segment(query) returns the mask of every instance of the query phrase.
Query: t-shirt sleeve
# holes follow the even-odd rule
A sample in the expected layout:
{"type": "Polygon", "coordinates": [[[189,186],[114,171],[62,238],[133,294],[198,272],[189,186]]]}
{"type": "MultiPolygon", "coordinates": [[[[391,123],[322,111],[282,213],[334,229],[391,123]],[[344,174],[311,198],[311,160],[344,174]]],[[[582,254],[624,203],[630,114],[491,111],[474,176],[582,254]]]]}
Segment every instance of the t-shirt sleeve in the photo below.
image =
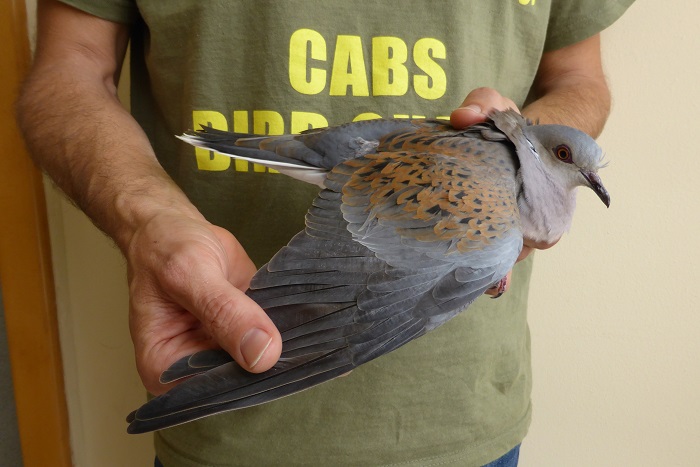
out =
{"type": "Polygon", "coordinates": [[[544,51],[556,50],[581,41],[602,31],[613,23],[627,10],[634,0],[552,0],[550,16],[544,51]]]}
{"type": "Polygon", "coordinates": [[[131,24],[139,16],[138,9],[134,0],[97,0],[93,1],[87,0],[58,0],[63,3],[90,14],[109,21],[125,24],[131,24]]]}

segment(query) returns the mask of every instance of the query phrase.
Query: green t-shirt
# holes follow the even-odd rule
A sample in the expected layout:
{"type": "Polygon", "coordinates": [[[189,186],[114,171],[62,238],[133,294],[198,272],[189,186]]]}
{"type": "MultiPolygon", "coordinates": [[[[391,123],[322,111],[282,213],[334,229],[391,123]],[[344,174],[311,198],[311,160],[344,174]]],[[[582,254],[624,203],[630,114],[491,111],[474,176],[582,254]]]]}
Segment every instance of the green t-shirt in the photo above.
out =
{"type": "MultiPolygon", "coordinates": [[[[163,166],[209,220],[232,231],[259,266],[303,227],[304,214],[317,189],[264,168],[195,149],[175,139],[174,135],[203,124],[239,132],[282,134],[364,118],[389,117],[447,117],[471,89],[481,86],[493,87],[522,107],[534,79],[542,52],[578,42],[604,29],[621,15],[633,0],[392,1],[372,0],[239,0],[206,2],[189,0],[64,0],[69,4],[106,19],[132,25],[132,111],[147,133],[163,166]]],[[[531,375],[526,306],[531,260],[517,265],[510,290],[499,300],[480,298],[469,310],[428,335],[335,380],[296,395],[261,406],[222,414],[156,433],[157,454],[166,467],[216,465],[481,465],[502,455],[522,440],[529,426],[531,375]]]]}

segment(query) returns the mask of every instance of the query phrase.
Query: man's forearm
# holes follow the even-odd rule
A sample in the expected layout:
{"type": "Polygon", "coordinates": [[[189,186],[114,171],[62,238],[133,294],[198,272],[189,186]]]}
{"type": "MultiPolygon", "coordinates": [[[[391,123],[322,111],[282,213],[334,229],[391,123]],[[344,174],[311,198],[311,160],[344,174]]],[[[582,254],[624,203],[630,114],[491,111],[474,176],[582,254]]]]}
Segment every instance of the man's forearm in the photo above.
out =
{"type": "Polygon", "coordinates": [[[114,97],[103,95],[85,83],[75,84],[66,92],[65,77],[47,76],[35,77],[28,83],[19,106],[20,121],[29,149],[38,165],[49,174],[57,184],[94,222],[124,249],[134,230],[158,211],[170,209],[187,211],[191,215],[197,214],[182,193],[167,176],[156,160],[147,138],[131,116],[122,109],[114,97]]]}
{"type": "Polygon", "coordinates": [[[596,81],[581,79],[561,83],[524,108],[522,113],[529,118],[544,124],[551,123],[567,125],[577,128],[594,137],[599,136],[602,131],[610,110],[610,94],[604,81],[596,81]]]}
{"type": "Polygon", "coordinates": [[[595,137],[599,136],[608,117],[611,99],[601,64],[600,43],[599,34],[562,49],[545,53],[542,58],[532,91],[533,101],[523,109],[523,114],[534,120],[538,120],[542,123],[556,123],[575,127],[595,137]]]}
{"type": "MultiPolygon", "coordinates": [[[[117,100],[114,76],[118,71],[118,57],[108,57],[95,47],[77,51],[68,46],[59,46],[52,42],[61,32],[61,27],[70,27],[70,23],[52,28],[50,16],[43,36],[40,40],[35,66],[24,87],[17,109],[20,124],[31,153],[36,161],[74,202],[91,217],[95,224],[115,239],[121,248],[125,248],[133,232],[150,217],[161,211],[174,210],[193,216],[199,215],[184,195],[169,178],[157,161],[147,138],[139,126],[117,100]]],[[[116,29],[105,36],[119,37],[121,33],[116,29]]],[[[115,48],[126,41],[125,35],[123,41],[113,39],[115,48]]]]}

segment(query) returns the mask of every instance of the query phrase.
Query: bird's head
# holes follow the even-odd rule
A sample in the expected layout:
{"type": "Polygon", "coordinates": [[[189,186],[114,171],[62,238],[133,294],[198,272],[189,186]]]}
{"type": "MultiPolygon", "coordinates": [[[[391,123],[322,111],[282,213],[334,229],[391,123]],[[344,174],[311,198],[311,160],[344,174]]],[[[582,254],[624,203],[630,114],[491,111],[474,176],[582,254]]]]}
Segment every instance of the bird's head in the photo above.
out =
{"type": "Polygon", "coordinates": [[[602,162],[603,154],[602,150],[592,137],[581,131],[570,127],[558,125],[533,125],[522,128],[524,135],[533,145],[541,161],[556,180],[566,188],[572,190],[579,186],[586,186],[592,189],[606,206],[610,206],[610,195],[604,186],[598,174],[598,170],[606,165],[602,162]]]}

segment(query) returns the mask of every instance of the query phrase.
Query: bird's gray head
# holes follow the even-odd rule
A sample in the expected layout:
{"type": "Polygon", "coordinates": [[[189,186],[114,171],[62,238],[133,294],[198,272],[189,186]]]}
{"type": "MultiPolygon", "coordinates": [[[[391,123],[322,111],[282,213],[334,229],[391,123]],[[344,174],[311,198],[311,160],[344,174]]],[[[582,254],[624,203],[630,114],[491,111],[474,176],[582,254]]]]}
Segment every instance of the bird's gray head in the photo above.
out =
{"type": "Polygon", "coordinates": [[[586,186],[592,189],[608,208],[610,204],[610,196],[597,173],[600,168],[604,167],[602,160],[603,152],[593,138],[581,131],[570,127],[558,125],[532,125],[523,128],[523,133],[530,142],[535,142],[534,146],[547,171],[551,173],[558,183],[563,184],[562,188],[568,191],[572,191],[579,186],[586,186]]]}

